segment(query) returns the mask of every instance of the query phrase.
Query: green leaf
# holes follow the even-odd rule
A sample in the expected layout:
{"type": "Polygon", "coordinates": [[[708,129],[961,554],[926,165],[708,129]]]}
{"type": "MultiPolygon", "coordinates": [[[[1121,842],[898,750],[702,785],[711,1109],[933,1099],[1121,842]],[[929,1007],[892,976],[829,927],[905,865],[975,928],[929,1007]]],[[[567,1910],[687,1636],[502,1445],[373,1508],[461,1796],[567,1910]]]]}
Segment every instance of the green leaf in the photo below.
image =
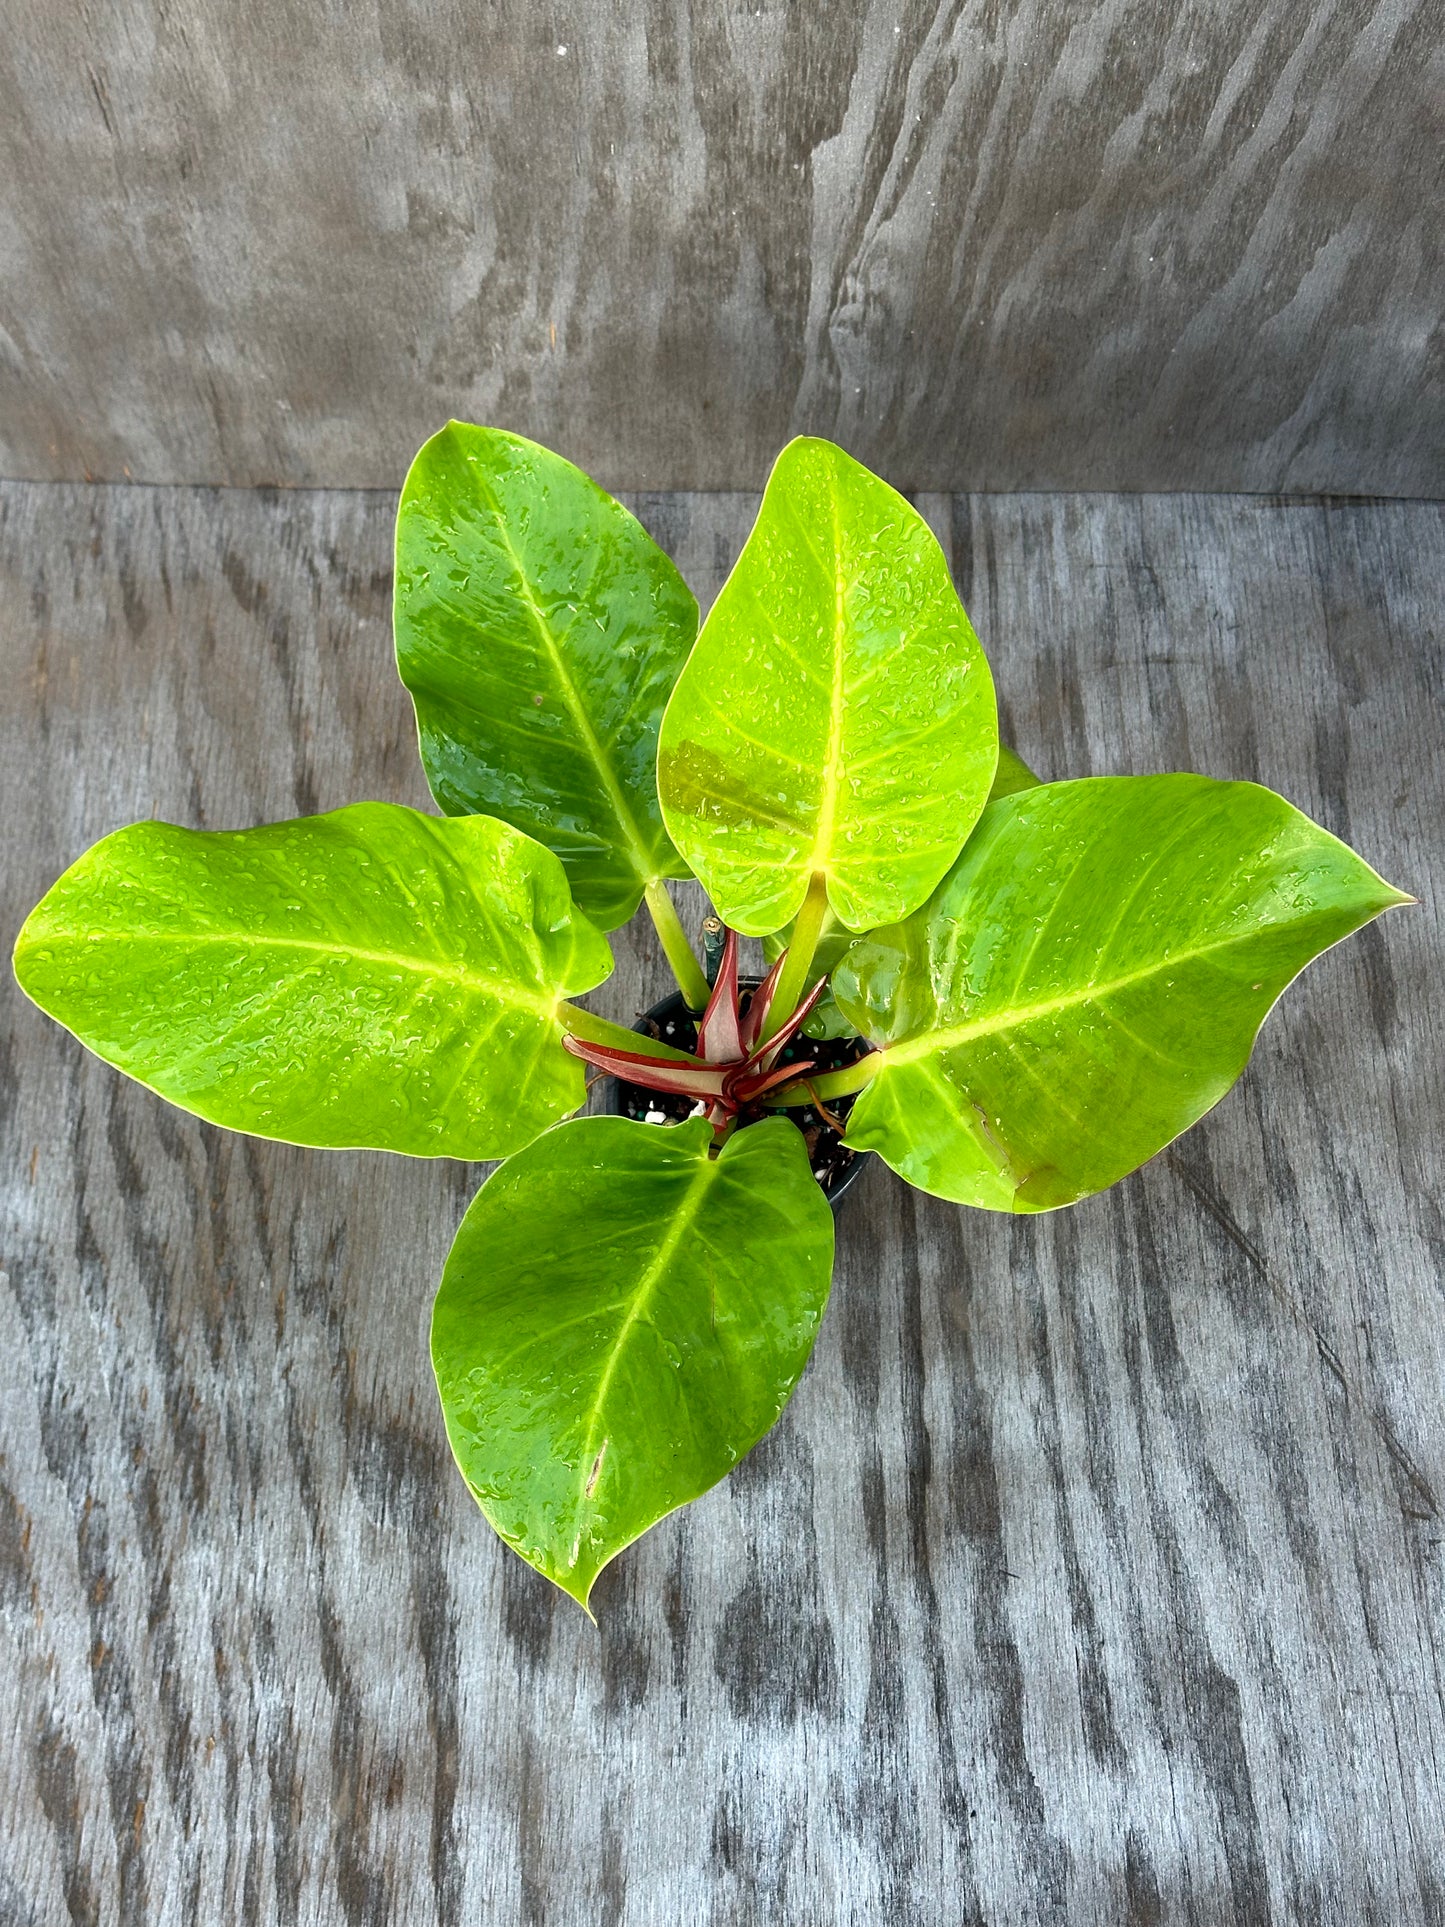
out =
{"type": "Polygon", "coordinates": [[[744,935],[767,936],[795,918],[814,874],[825,875],[829,907],[854,932],[901,918],[919,906],[948,869],[987,799],[997,763],[997,710],[987,662],[952,585],[942,551],[921,516],[898,494],[831,443],[803,438],[785,447],[772,472],[756,524],[704,627],[669,702],[659,741],[659,781],[666,825],[726,922],[744,935]]]}
{"type": "Polygon", "coordinates": [[[852,946],[834,983],[840,1006],[884,1055],[851,1113],[847,1143],[876,1151],[911,1184],[949,1199],[998,1210],[1037,1211],[1067,1204],[1109,1185],[1145,1161],[1215,1105],[1241,1073],[1260,1025],[1286,984],[1316,955],[1389,907],[1407,901],[1347,848],[1266,788],[1184,775],[1079,780],[1031,789],[990,805],[953,872],[916,916],[852,946]]]}
{"type": "Polygon", "coordinates": [[[711,1129],[703,1118],[668,1128],[597,1116],[553,1128],[491,1178],[471,1204],[445,1267],[432,1322],[433,1361],[452,1448],[467,1483],[498,1534],[529,1563],[585,1606],[601,1567],[662,1517],[714,1485],[773,1425],[803,1372],[827,1301],[833,1248],[832,1213],[811,1174],[802,1136],[787,1120],[769,1120],[735,1133],[713,1159],[711,1129]]]}
{"type": "Polygon", "coordinates": [[[519,435],[453,422],[421,448],[406,479],[397,518],[394,616],[398,668],[415,702],[422,758],[435,801],[449,814],[490,813],[527,832],[562,858],[578,905],[604,930],[630,918],[648,881],[689,875],[663,829],[656,791],[655,758],[659,718],[697,632],[697,604],[676,569],[633,516],[571,463],[519,435]]]}
{"type": "Polygon", "coordinates": [[[988,802],[1041,785],[1041,780],[1013,750],[1000,742],[998,764],[989,796],[988,802]]]}
{"type": "Polygon", "coordinates": [[[15,973],[28,995],[104,1059],[185,1109],[219,1125],[292,1142],[472,1159],[504,1157],[584,1101],[584,1068],[562,1046],[558,1004],[604,981],[613,964],[606,940],[573,908],[560,863],[540,846],[493,818],[438,819],[398,806],[366,802],[325,815],[242,832],[197,832],[157,822],[140,823],[105,838],[68,870],[27,920],[15,949],[15,973]]]}

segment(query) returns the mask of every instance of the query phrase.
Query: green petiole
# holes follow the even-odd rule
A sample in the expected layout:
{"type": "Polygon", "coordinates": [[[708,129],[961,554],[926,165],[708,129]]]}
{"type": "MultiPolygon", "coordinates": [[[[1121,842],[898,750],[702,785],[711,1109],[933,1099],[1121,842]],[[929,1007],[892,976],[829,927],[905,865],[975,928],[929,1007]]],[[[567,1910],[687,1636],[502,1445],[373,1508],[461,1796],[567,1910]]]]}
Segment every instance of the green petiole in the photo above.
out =
{"type": "MultiPolygon", "coordinates": [[[[834,1098],[851,1095],[861,1090],[883,1066],[884,1054],[878,1051],[871,1051],[854,1063],[820,1076],[809,1076],[806,1081],[809,1095],[825,1103],[834,1098]]],[[[783,1108],[792,1107],[802,1102],[796,1085],[781,1087],[762,1100],[768,1107],[783,1108]]]]}
{"type": "Polygon", "coordinates": [[[689,1009],[697,1015],[705,1010],[711,995],[707,980],[691,947],[665,882],[655,877],[645,885],[645,899],[661,944],[681,993],[689,1009]]]}
{"type": "Polygon", "coordinates": [[[568,1032],[582,1040],[641,1055],[694,1064],[697,1060],[688,1053],[608,1020],[575,1004],[565,1002],[557,1009],[557,1019],[568,1032]]]}
{"type": "Polygon", "coordinates": [[[803,904],[796,918],[784,966],[775,991],[764,1032],[765,1039],[775,1036],[793,1013],[806,990],[816,948],[828,910],[826,875],[820,871],[813,875],[803,904]]]}

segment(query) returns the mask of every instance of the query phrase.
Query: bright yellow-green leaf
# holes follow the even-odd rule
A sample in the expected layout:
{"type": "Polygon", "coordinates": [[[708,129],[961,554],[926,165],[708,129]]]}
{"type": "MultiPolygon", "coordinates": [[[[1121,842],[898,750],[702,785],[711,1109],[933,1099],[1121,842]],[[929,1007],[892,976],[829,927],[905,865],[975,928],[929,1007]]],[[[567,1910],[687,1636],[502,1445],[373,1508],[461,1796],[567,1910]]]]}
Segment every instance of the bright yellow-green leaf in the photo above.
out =
{"type": "Polygon", "coordinates": [[[613,966],[607,942],[573,906],[560,862],[538,844],[493,818],[438,819],[395,805],[362,803],[324,815],[242,832],[197,832],[157,822],[139,823],[103,839],[64,874],[25,923],[15,950],[16,975],[29,996],[104,1059],[185,1109],[221,1126],[299,1143],[473,1159],[504,1157],[584,1101],[584,1067],[562,1047],[558,1004],[603,982],[613,966]]]}
{"type": "Polygon", "coordinates": [[[846,1016],[883,1051],[880,1065],[851,1112],[847,1143],[877,1152],[909,1182],[945,1198],[998,1210],[1038,1211],[1069,1203],[1111,1184],[1157,1152],[1217,1102],[1242,1072],[1260,1024],[1285,986],[1315,955],[1391,906],[1408,901],[1347,848],[1266,788],[1187,775],[1082,780],[1029,789],[989,805],[956,867],[917,915],[853,944],[838,969],[834,992],[846,1016]]]}
{"type": "Polygon", "coordinates": [[[711,1128],[703,1118],[669,1128],[601,1117],[575,1120],[548,1132],[492,1176],[469,1208],[447,1262],[433,1313],[432,1354],[449,1436],[462,1474],[496,1531],[526,1560],[585,1606],[600,1568],[659,1519],[715,1484],[776,1421],[807,1362],[828,1297],[833,1246],[832,1214],[810,1170],[802,1136],[787,1120],[769,1120],[736,1133],[713,1158],[711,1128]]]}
{"type": "Polygon", "coordinates": [[[659,742],[659,780],[665,823],[676,845],[704,883],[722,920],[746,935],[767,936],[795,918],[814,874],[824,875],[832,913],[854,932],[899,919],[918,907],[948,869],[988,797],[998,758],[996,706],[987,662],[953,588],[944,556],[922,517],[897,493],[834,445],[805,437],[785,448],[774,467],[756,524],[701,633],[667,707],[659,742]]]}
{"type": "Polygon", "coordinates": [[[604,930],[630,918],[648,881],[689,875],[663,829],[656,792],[655,753],[661,712],[697,632],[697,604],[672,563],[627,510],[568,461],[519,435],[453,422],[418,452],[403,489],[396,529],[395,626],[398,667],[415,703],[423,762],[436,802],[450,814],[488,813],[516,825],[561,856],[578,905],[604,930]]]}

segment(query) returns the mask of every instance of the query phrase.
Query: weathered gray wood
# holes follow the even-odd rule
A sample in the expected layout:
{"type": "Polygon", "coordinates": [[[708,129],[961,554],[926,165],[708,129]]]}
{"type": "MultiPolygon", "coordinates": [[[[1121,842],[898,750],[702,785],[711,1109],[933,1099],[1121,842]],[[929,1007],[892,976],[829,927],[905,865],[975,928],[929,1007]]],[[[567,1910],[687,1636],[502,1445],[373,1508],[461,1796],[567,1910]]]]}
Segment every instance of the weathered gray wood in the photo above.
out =
{"type": "Polygon", "coordinates": [[[518,428],[560,448],[616,487],[756,487],[791,430],[831,434],[904,487],[1217,488],[1435,495],[1445,492],[1441,229],[1445,176],[1438,0],[1089,0],[852,0],[823,7],[759,0],[538,8],[532,0],[207,4],[199,0],[10,0],[0,44],[0,474],[196,482],[396,485],[416,445],[453,413],[518,428]]]}
{"type": "MultiPolygon", "coordinates": [[[[812,1368],[778,1430],[716,1492],[629,1551],[598,1587],[599,1631],[495,1542],[450,1467],[424,1352],[431,1289],[476,1171],[264,1145],[201,1127],[105,1069],[5,988],[0,1238],[0,1921],[150,1923],[817,1923],[1439,1923],[1444,1909],[1441,1494],[1445,1489],[1439,826],[1445,814],[1440,715],[1445,513],[1434,507],[1041,497],[925,499],[995,663],[1012,737],[1046,775],[1184,766],[1275,783],[1424,899],[1316,965],[1273,1018],[1243,1088],[1146,1172],[1078,1210],[1016,1223],[922,1199],[876,1168],[843,1220],[834,1300],[812,1368]]],[[[391,498],[8,486],[0,492],[5,944],[39,890],[92,838],[138,814],[222,827],[372,796],[425,800],[387,634],[391,498]]],[[[743,538],[752,498],[646,498],[637,505],[708,599],[743,538]]],[[[654,942],[629,932],[604,1007],[626,1015],[663,977],[654,942]]]]}

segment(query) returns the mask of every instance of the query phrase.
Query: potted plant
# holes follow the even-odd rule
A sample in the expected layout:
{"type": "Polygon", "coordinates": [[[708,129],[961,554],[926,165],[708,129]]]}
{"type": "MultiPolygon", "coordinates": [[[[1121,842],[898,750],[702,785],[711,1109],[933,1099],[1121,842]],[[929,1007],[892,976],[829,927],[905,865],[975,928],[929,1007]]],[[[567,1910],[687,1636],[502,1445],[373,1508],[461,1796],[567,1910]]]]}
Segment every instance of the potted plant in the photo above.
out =
{"type": "Polygon", "coordinates": [[[932,534],[907,501],[832,444],[802,438],[779,455],[748,542],[704,625],[676,569],[626,510],[565,460],[515,435],[453,423],[421,449],[402,492],[396,538],[395,641],[439,818],[380,802],[251,830],[203,833],[147,821],[107,836],[61,877],[21,930],[14,968],[27,994],[107,1061],[211,1123],[298,1143],[502,1162],[465,1213],[437,1292],[431,1345],[446,1425],[461,1472],[502,1539],[584,1606],[602,1565],[659,1519],[714,1484],[774,1423],[805,1367],[828,1297],[835,1230],[816,1142],[827,1131],[934,1195],[990,1210],[1037,1212],[1076,1202],[1131,1172],[1214,1105],[1238,1077],[1273,1000],[1313,956],[1406,897],[1267,788],[1182,773],[1040,784],[999,739],[991,674],[932,534]],[[607,936],[645,903],[678,982],[675,1030],[626,1031],[573,1003],[613,967],[607,936]],[[710,988],[666,887],[700,878],[727,933],[710,988]],[[619,1074],[657,1110],[580,1117],[587,1064],[619,1074]],[[772,964],[761,984],[739,987],[737,937],[763,938],[772,964]]]}

